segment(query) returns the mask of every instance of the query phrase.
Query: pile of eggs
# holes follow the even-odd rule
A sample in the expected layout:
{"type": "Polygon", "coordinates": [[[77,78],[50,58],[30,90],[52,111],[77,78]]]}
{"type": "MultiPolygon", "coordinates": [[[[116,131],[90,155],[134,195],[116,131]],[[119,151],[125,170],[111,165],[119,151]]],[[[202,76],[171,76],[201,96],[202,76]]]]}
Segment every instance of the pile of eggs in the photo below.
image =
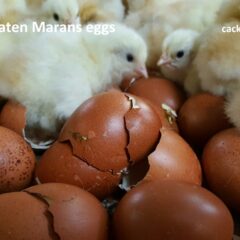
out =
{"type": "Polygon", "coordinates": [[[119,240],[156,240],[160,239],[195,240],[233,240],[234,224],[232,213],[240,213],[240,191],[238,185],[240,181],[240,132],[232,127],[224,113],[224,99],[207,93],[198,94],[187,99],[182,90],[166,79],[152,77],[148,79],[127,80],[122,83],[121,90],[117,89],[98,94],[84,102],[65,123],[56,141],[44,153],[35,152],[24,139],[24,131],[26,124],[26,109],[17,103],[10,101],[4,104],[0,116],[0,238],[6,240],[31,239],[100,240],[114,239],[119,240]]]}

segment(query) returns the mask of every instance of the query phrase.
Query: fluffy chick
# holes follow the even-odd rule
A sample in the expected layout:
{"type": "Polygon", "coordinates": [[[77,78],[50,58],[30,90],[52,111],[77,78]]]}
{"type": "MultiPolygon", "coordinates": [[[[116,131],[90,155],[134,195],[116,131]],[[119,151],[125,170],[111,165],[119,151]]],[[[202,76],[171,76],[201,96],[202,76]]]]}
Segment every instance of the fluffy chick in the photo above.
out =
{"type": "Polygon", "coordinates": [[[225,23],[235,21],[237,20],[240,21],[240,0],[228,0],[222,4],[222,6],[219,11],[217,19],[218,23],[225,23]]]}
{"type": "MultiPolygon", "coordinates": [[[[200,80],[201,87],[204,91],[208,91],[214,94],[219,95],[229,95],[233,91],[234,91],[239,83],[240,77],[240,70],[239,66],[240,58],[240,34],[231,32],[229,33],[223,33],[221,25],[216,25],[208,30],[202,37],[201,43],[197,54],[193,64],[196,69],[197,76],[200,80]]],[[[232,22],[225,25],[227,27],[231,27],[236,26],[239,22],[232,22]]],[[[191,76],[194,78],[196,76],[191,76]]]]}
{"type": "Polygon", "coordinates": [[[127,25],[132,27],[138,31],[143,37],[147,43],[149,51],[149,55],[147,64],[149,68],[155,68],[158,60],[162,54],[160,46],[162,46],[163,41],[165,37],[173,31],[180,28],[186,28],[201,32],[214,23],[216,18],[216,14],[220,7],[223,0],[211,0],[213,1],[205,0],[200,1],[186,0],[150,0],[145,2],[144,6],[136,10],[132,10],[127,17],[125,21],[127,25]]]}
{"type": "Polygon", "coordinates": [[[233,96],[229,97],[228,102],[225,107],[225,111],[229,119],[233,125],[240,129],[240,89],[236,89],[232,95],[233,96]]]}
{"type": "Polygon", "coordinates": [[[195,57],[199,44],[199,38],[200,34],[198,32],[188,29],[178,29],[170,34],[164,39],[162,49],[162,55],[158,62],[158,66],[161,66],[161,71],[165,77],[169,79],[177,82],[183,84],[188,72],[190,68],[194,57],[195,57]]]}
{"type": "Polygon", "coordinates": [[[0,79],[0,95],[17,101],[27,107],[27,125],[31,127],[39,126],[48,131],[54,133],[57,129],[58,120],[64,119],[68,118],[81,103],[95,94],[104,90],[110,84],[119,84],[123,77],[128,76],[135,76],[139,74],[147,76],[145,65],[147,54],[146,44],[140,36],[133,30],[121,25],[116,25],[116,31],[107,36],[97,35],[87,32],[84,28],[82,33],[30,33],[27,38],[24,34],[18,34],[19,42],[12,50],[12,53],[1,62],[0,79]]]}
{"type": "MultiPolygon", "coordinates": [[[[79,4],[78,0],[40,0],[42,1],[34,2],[29,2],[29,7],[34,11],[37,16],[37,20],[40,21],[44,21],[48,23],[55,24],[78,24],[80,23],[79,10],[79,4]]],[[[32,1],[34,0],[29,0],[32,1]]]]}
{"type": "Polygon", "coordinates": [[[91,22],[108,22],[115,21],[120,22],[123,20],[125,12],[124,6],[121,0],[79,0],[80,10],[80,15],[81,23],[84,25],[91,22]]]}
{"type": "Polygon", "coordinates": [[[11,23],[15,23],[20,21],[30,14],[30,13],[25,0],[12,0],[8,1],[4,0],[0,0],[0,23],[2,24],[6,24],[7,22],[11,23]]]}

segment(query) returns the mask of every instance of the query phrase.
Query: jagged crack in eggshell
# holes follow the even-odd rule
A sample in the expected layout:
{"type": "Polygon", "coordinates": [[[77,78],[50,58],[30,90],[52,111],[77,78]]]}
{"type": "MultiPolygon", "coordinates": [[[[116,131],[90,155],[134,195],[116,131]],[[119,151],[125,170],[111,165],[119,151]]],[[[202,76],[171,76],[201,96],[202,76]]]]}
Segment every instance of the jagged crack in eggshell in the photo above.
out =
{"type": "Polygon", "coordinates": [[[215,96],[208,93],[203,93],[190,97],[184,104],[179,113],[178,122],[181,134],[189,143],[195,147],[202,149],[209,139],[213,136],[219,131],[232,127],[228,120],[224,112],[224,98],[219,96],[215,96]]]}
{"type": "Polygon", "coordinates": [[[203,169],[209,188],[229,205],[229,207],[233,208],[240,212],[240,156],[240,133],[238,129],[232,128],[221,132],[216,135],[209,141],[204,149],[202,160],[203,169]]]}
{"type": "Polygon", "coordinates": [[[108,171],[102,171],[91,166],[82,160],[73,155],[72,150],[70,144],[66,143],[55,142],[43,155],[40,159],[37,166],[35,175],[38,180],[42,183],[56,182],[63,183],[72,184],[84,189],[97,197],[101,199],[111,194],[117,188],[121,178],[120,174],[115,175],[108,171]]]}
{"type": "Polygon", "coordinates": [[[103,171],[113,170],[114,172],[118,172],[128,166],[128,157],[126,153],[127,139],[127,135],[124,122],[124,117],[130,108],[130,103],[123,93],[115,91],[99,94],[83,103],[73,114],[63,127],[59,140],[61,142],[70,141],[73,148],[73,152],[75,155],[89,163],[90,165],[103,171]]]}
{"type": "Polygon", "coordinates": [[[4,106],[0,114],[0,125],[7,128],[12,130],[22,136],[23,135],[23,131],[26,125],[26,108],[19,103],[9,100],[4,106]]]}
{"type": "MultiPolygon", "coordinates": [[[[185,100],[185,96],[183,92],[172,82],[168,80],[160,78],[152,77],[151,78],[145,79],[138,79],[135,81],[130,83],[129,87],[127,88],[127,92],[137,96],[145,98],[151,101],[159,107],[163,106],[162,105],[162,104],[166,104],[172,108],[176,111],[178,111],[184,102],[185,100]]],[[[126,89],[126,82],[125,84],[124,83],[126,89]]]]}
{"type": "Polygon", "coordinates": [[[200,185],[202,180],[201,168],[200,163],[196,155],[189,145],[176,133],[173,131],[165,129],[161,129],[161,137],[158,145],[156,149],[148,158],[150,167],[148,172],[146,176],[143,181],[156,180],[154,179],[165,180],[178,180],[200,185]]]}
{"type": "Polygon", "coordinates": [[[29,185],[32,179],[33,173],[35,166],[35,158],[34,154],[32,150],[24,140],[23,138],[13,131],[3,127],[0,127],[0,193],[21,190],[29,185]]]}
{"type": "Polygon", "coordinates": [[[161,121],[159,117],[152,107],[139,98],[134,96],[129,96],[129,97],[133,103],[132,109],[127,112],[125,116],[126,130],[127,128],[129,139],[129,143],[127,147],[130,157],[130,161],[135,163],[139,161],[144,160],[154,149],[159,139],[159,130],[161,127],[161,121]]]}
{"type": "Polygon", "coordinates": [[[51,240],[55,239],[54,234],[51,230],[51,221],[50,216],[47,215],[47,205],[37,199],[29,194],[22,192],[15,193],[8,193],[0,195],[0,223],[0,238],[6,240],[14,240],[18,239],[31,240],[51,240]]]}
{"type": "Polygon", "coordinates": [[[192,240],[228,240],[232,239],[233,231],[233,220],[229,211],[222,201],[210,192],[198,186],[182,182],[166,181],[154,181],[148,183],[142,184],[127,193],[119,203],[115,212],[113,221],[115,237],[116,240],[144,240],[148,239],[155,240],[163,239],[192,240]]]}
{"type": "Polygon", "coordinates": [[[106,211],[98,200],[94,196],[87,192],[77,187],[69,185],[57,183],[48,183],[50,184],[45,184],[34,186],[30,188],[26,189],[26,191],[34,194],[40,194],[47,202],[49,206],[48,209],[51,213],[53,217],[53,224],[55,231],[58,235],[60,239],[71,240],[76,240],[83,239],[90,240],[94,239],[99,240],[106,240],[107,238],[108,226],[108,217],[106,211]]]}

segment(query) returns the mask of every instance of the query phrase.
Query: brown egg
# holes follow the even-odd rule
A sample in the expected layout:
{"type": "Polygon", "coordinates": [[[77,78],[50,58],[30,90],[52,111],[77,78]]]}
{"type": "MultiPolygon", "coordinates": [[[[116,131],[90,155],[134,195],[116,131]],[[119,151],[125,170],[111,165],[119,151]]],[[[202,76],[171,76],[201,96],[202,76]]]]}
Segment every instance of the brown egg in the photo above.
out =
{"type": "Polygon", "coordinates": [[[45,152],[38,163],[36,170],[36,174],[37,181],[42,183],[53,182],[66,183],[78,186],[88,191],[96,196],[101,199],[111,194],[117,188],[121,178],[120,174],[114,174],[110,172],[106,171],[105,172],[93,167],[88,164],[83,160],[73,155],[71,146],[68,144],[56,142],[50,149],[45,152]]]}
{"type": "Polygon", "coordinates": [[[200,163],[196,155],[189,145],[176,133],[172,131],[165,129],[161,129],[161,138],[159,143],[156,149],[148,158],[150,167],[148,172],[146,176],[143,181],[156,180],[178,180],[187,182],[199,185],[201,185],[202,179],[201,168],[200,163]]]}
{"type": "Polygon", "coordinates": [[[31,182],[35,165],[35,158],[34,154],[31,149],[28,145],[24,140],[24,139],[14,132],[6,128],[0,127],[0,193],[20,190],[28,186],[31,182]]]}
{"type": "Polygon", "coordinates": [[[14,101],[8,101],[4,106],[1,112],[0,117],[0,125],[7,128],[12,130],[19,134],[19,135],[23,136],[23,131],[25,127],[26,123],[26,108],[24,107],[20,104],[14,101]]]}
{"type": "Polygon", "coordinates": [[[129,83],[123,82],[123,83],[121,88],[129,93],[133,94],[140,97],[145,98],[151,101],[155,104],[160,107],[164,104],[165,104],[172,108],[173,110],[178,111],[184,102],[185,100],[185,96],[183,92],[172,82],[168,80],[160,78],[152,77],[151,78],[145,79],[138,79],[134,81],[132,79],[129,83]]]}
{"type": "Polygon", "coordinates": [[[203,93],[191,97],[186,101],[180,110],[178,120],[180,131],[185,139],[192,145],[195,147],[202,148],[213,135],[220,131],[231,127],[230,123],[224,113],[224,98],[222,97],[212,95],[208,93],[203,93]]]}
{"type": "Polygon", "coordinates": [[[129,166],[146,158],[152,151],[155,147],[159,139],[159,130],[161,127],[161,122],[158,115],[153,108],[140,99],[123,93],[119,91],[111,91],[109,92],[100,94],[88,100],[78,108],[66,123],[60,135],[59,141],[50,148],[42,157],[36,171],[36,176],[40,182],[61,182],[74,184],[89,191],[99,198],[104,198],[113,192],[117,187],[121,180],[121,176],[126,171],[129,166]]]}
{"type": "Polygon", "coordinates": [[[88,193],[76,187],[63,184],[48,184],[37,186],[27,189],[23,192],[9,193],[0,195],[0,223],[1,221],[0,232],[1,239],[8,240],[15,240],[19,239],[30,240],[50,240],[55,239],[78,240],[80,235],[82,239],[90,240],[94,239],[99,240],[107,240],[107,214],[100,202],[88,193]]]}
{"type": "Polygon", "coordinates": [[[119,204],[114,215],[114,231],[117,240],[131,240],[135,239],[140,240],[157,240],[161,239],[168,240],[208,240],[231,240],[233,235],[233,220],[230,213],[225,205],[214,195],[201,187],[181,182],[165,181],[155,181],[143,184],[135,188],[125,195],[119,204]]]}
{"type": "Polygon", "coordinates": [[[106,240],[108,231],[108,218],[107,213],[100,202],[91,194],[77,187],[69,185],[56,183],[45,184],[39,185],[26,189],[27,192],[41,197],[45,201],[47,202],[48,207],[48,211],[53,217],[53,225],[55,233],[59,236],[59,239],[74,240],[79,240],[79,238],[88,240],[106,240]]]}
{"type": "Polygon", "coordinates": [[[228,129],[217,134],[209,141],[204,150],[202,161],[203,168],[209,188],[228,204],[232,208],[236,208],[240,213],[240,190],[239,186],[240,182],[240,134],[239,130],[235,129],[228,129]]]}

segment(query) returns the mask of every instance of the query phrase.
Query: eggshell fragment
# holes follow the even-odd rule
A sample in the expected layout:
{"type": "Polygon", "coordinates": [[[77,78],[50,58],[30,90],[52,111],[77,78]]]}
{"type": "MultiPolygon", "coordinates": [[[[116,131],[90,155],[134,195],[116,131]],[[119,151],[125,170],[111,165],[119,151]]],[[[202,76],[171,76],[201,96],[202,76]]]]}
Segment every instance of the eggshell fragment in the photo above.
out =
{"type": "Polygon", "coordinates": [[[203,93],[190,97],[184,104],[179,113],[178,122],[181,134],[189,143],[195,147],[202,149],[209,139],[213,136],[219,131],[232,127],[225,115],[224,110],[224,98],[219,96],[215,96],[208,93],[203,93]]]}
{"type": "Polygon", "coordinates": [[[231,208],[233,208],[240,212],[240,187],[239,189],[240,180],[240,133],[238,129],[233,128],[231,129],[225,130],[217,134],[209,141],[204,149],[202,160],[203,169],[206,177],[207,183],[210,189],[222,199],[231,208]]]}
{"type": "Polygon", "coordinates": [[[38,181],[42,183],[53,182],[66,183],[78,186],[86,190],[101,199],[111,194],[117,188],[120,181],[121,175],[117,174],[115,175],[108,171],[101,171],[91,166],[82,160],[73,155],[72,150],[70,144],[66,143],[62,143],[56,142],[53,146],[46,151],[40,159],[37,166],[35,175],[38,181]]]}
{"type": "Polygon", "coordinates": [[[208,239],[215,240],[228,240],[232,239],[233,233],[233,220],[229,211],[222,201],[205,189],[198,186],[182,182],[164,181],[155,181],[142,184],[132,190],[125,195],[118,205],[114,215],[114,231],[116,240],[134,240],[132,239],[145,240],[147,239],[156,240],[162,239],[169,240],[175,239],[180,240],[192,239],[190,240],[204,240],[208,239]]]}
{"type": "Polygon", "coordinates": [[[48,204],[48,211],[52,214],[53,218],[53,226],[54,230],[60,238],[58,239],[73,240],[85,239],[88,240],[106,240],[108,233],[108,217],[106,211],[98,200],[94,196],[83,190],[77,187],[69,185],[57,183],[48,183],[50,184],[45,184],[34,186],[25,190],[29,193],[36,194],[45,200],[48,204]]]}
{"type": "Polygon", "coordinates": [[[126,83],[122,84],[124,85],[124,89],[123,90],[127,91],[127,92],[140,97],[148,99],[159,107],[161,107],[163,103],[169,106],[173,109],[173,110],[178,111],[184,102],[185,100],[185,96],[183,92],[172,82],[168,80],[160,78],[152,77],[151,77],[147,79],[141,78],[143,79],[138,79],[135,81],[130,81],[128,88],[126,83]]]}
{"type": "Polygon", "coordinates": [[[148,157],[149,161],[149,170],[146,176],[143,181],[156,180],[176,180],[183,181],[195,184],[201,185],[202,178],[201,169],[200,163],[196,155],[189,145],[176,133],[173,131],[165,129],[161,129],[161,137],[158,145],[155,151],[148,157]]]}
{"type": "Polygon", "coordinates": [[[130,108],[130,102],[127,100],[125,95],[120,92],[112,91],[113,92],[104,93],[96,96],[88,100],[77,109],[66,123],[61,131],[59,140],[60,142],[69,141],[73,148],[73,154],[78,157],[87,161],[91,165],[103,171],[111,170],[115,172],[118,172],[125,168],[128,164],[128,159],[125,148],[126,149],[128,137],[125,128],[124,117],[130,108]]]}
{"type": "Polygon", "coordinates": [[[35,157],[33,152],[24,139],[14,132],[4,127],[0,127],[0,193],[21,190],[29,185],[32,179],[34,169],[35,165],[35,157]]]}

